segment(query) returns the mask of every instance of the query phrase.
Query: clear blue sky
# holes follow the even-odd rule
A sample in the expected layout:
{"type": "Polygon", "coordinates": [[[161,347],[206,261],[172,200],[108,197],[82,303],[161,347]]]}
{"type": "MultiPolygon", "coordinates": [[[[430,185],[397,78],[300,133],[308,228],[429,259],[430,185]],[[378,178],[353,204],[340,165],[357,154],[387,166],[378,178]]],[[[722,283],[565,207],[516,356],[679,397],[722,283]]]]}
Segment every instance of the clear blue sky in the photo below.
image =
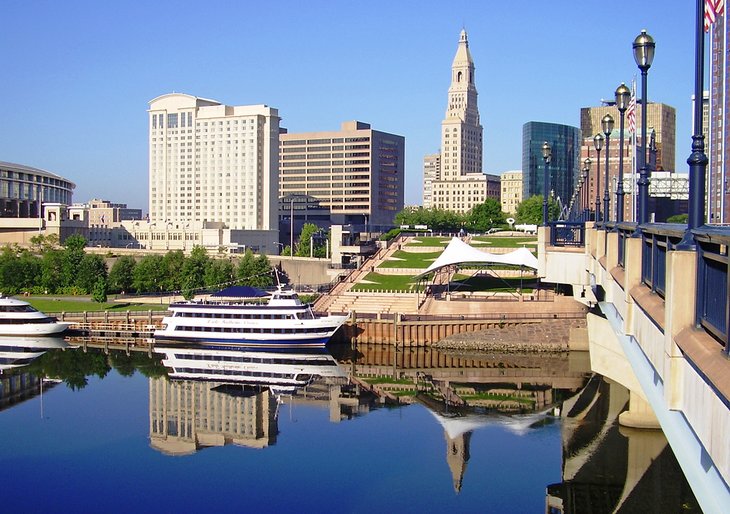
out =
{"type": "Polygon", "coordinates": [[[173,1],[131,2],[3,0],[2,6],[0,102],[0,160],[30,165],[60,174],[78,184],[73,200],[80,202],[99,197],[147,210],[147,102],[158,95],[174,91],[210,98],[231,105],[264,103],[279,109],[283,125],[291,131],[337,130],[342,121],[355,119],[406,137],[406,204],[421,203],[422,155],[437,151],[450,78],[450,68],[461,28],[466,27],[475,64],[480,113],[484,131],[484,172],[497,174],[521,167],[521,125],[530,120],[579,125],[579,109],[612,97],[616,87],[638,73],[632,57],[631,41],[645,27],[657,42],[656,56],[649,75],[649,98],[677,108],[677,171],[685,171],[691,144],[691,95],[693,91],[694,0],[647,0],[620,3],[591,0],[464,1],[372,0],[367,2],[335,1],[173,1]]]}

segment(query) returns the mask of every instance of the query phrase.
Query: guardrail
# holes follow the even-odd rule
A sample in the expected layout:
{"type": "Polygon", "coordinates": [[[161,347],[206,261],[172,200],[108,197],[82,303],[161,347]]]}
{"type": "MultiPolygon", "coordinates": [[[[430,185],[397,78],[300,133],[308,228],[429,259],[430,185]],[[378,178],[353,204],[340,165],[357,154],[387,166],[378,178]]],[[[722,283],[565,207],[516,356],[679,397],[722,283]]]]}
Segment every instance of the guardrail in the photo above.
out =
{"type": "Polygon", "coordinates": [[[666,286],[666,264],[667,252],[673,249],[676,244],[680,242],[684,234],[684,230],[681,226],[672,224],[652,224],[642,226],[642,266],[641,281],[662,298],[665,298],[666,286]]]}
{"type": "Polygon", "coordinates": [[[573,247],[583,247],[585,244],[585,224],[582,222],[560,221],[562,222],[550,222],[550,242],[551,246],[562,247],[572,246],[573,247]]]}
{"type": "Polygon", "coordinates": [[[730,303],[728,296],[730,279],[728,253],[728,248],[730,244],[730,229],[702,227],[693,231],[697,244],[698,258],[697,281],[697,309],[696,316],[700,325],[723,344],[725,353],[730,354],[729,336],[730,332],[730,303]]]}

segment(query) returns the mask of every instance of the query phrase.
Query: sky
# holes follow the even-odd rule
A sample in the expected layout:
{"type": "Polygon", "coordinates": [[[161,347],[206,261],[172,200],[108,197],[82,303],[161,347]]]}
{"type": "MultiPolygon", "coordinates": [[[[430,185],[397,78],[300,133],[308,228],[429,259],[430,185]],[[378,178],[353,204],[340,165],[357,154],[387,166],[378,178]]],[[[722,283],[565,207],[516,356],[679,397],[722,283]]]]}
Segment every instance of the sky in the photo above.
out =
{"type": "Polygon", "coordinates": [[[642,0],[620,3],[592,0],[511,1],[481,0],[256,1],[75,1],[1,0],[0,11],[4,25],[0,33],[0,160],[41,168],[75,182],[74,202],[100,198],[148,211],[148,101],[164,93],[179,92],[212,99],[228,105],[266,104],[277,109],[288,132],[337,130],[344,120],[369,122],[373,128],[406,137],[406,205],[421,204],[423,155],[438,151],[452,64],[462,27],[467,30],[475,71],[484,144],[483,172],[497,174],[521,168],[522,125],[532,120],[579,126],[579,108],[598,105],[602,99],[612,99],[617,86],[639,74],[633,59],[632,42],[643,28],[656,40],[656,55],[648,77],[648,100],[666,103],[677,109],[677,171],[684,171],[691,148],[691,97],[694,85],[694,2],[689,0],[642,0]]]}

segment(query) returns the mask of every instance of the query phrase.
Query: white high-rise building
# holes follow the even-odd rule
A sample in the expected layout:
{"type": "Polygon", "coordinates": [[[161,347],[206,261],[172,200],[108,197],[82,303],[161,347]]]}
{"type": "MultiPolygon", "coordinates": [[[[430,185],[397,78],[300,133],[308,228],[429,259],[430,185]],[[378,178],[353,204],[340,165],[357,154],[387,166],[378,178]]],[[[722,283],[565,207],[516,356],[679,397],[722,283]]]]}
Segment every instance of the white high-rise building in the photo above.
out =
{"type": "Polygon", "coordinates": [[[216,101],[178,93],[161,95],[149,102],[149,211],[152,224],[176,225],[189,230],[216,227],[234,230],[259,231],[278,230],[278,175],[279,121],[278,110],[265,105],[227,106],[216,101]]]}

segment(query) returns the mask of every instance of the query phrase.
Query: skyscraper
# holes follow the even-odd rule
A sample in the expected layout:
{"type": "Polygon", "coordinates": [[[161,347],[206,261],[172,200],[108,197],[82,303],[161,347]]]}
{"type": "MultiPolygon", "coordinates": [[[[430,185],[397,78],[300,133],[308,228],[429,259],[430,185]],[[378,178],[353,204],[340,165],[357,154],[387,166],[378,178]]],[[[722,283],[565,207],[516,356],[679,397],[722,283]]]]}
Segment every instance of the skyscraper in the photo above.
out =
{"type": "Polygon", "coordinates": [[[456,54],[452,63],[451,82],[448,92],[448,104],[441,131],[442,179],[456,179],[468,173],[482,173],[482,130],[477,103],[477,91],[475,86],[474,63],[469,48],[466,30],[462,29],[456,54]]]}
{"type": "Polygon", "coordinates": [[[432,154],[424,158],[424,206],[444,209],[463,213],[469,211],[472,207],[485,201],[488,189],[487,178],[482,171],[482,128],[479,115],[475,82],[474,63],[471,55],[466,31],[462,29],[457,49],[451,68],[451,82],[448,92],[448,99],[445,117],[441,125],[441,144],[439,166],[434,171],[432,154]],[[430,205],[426,204],[427,197],[430,197],[430,205]]]}
{"type": "MultiPolygon", "coordinates": [[[[730,33],[730,25],[726,21],[727,13],[716,17],[716,21],[711,25],[710,71],[709,140],[705,139],[705,150],[709,158],[708,171],[708,180],[706,186],[708,198],[709,223],[730,223],[730,180],[727,163],[730,158],[730,132],[728,125],[727,113],[730,108],[730,85],[727,80],[728,60],[728,40],[730,33]]],[[[687,152],[689,156],[689,147],[687,152]]]]}
{"type": "Polygon", "coordinates": [[[149,116],[149,212],[152,223],[206,227],[217,224],[233,230],[278,230],[278,154],[279,118],[277,110],[264,105],[240,106],[226,106],[216,101],[178,93],[161,95],[150,101],[149,116]]]}
{"type": "Polygon", "coordinates": [[[544,194],[544,181],[545,165],[542,154],[542,147],[545,141],[550,144],[552,152],[552,158],[548,168],[549,174],[549,189],[546,194],[553,194],[564,205],[568,204],[572,196],[580,165],[579,158],[581,143],[580,139],[581,131],[576,127],[559,124],[531,121],[523,125],[522,165],[523,175],[523,199],[544,194]]]}

